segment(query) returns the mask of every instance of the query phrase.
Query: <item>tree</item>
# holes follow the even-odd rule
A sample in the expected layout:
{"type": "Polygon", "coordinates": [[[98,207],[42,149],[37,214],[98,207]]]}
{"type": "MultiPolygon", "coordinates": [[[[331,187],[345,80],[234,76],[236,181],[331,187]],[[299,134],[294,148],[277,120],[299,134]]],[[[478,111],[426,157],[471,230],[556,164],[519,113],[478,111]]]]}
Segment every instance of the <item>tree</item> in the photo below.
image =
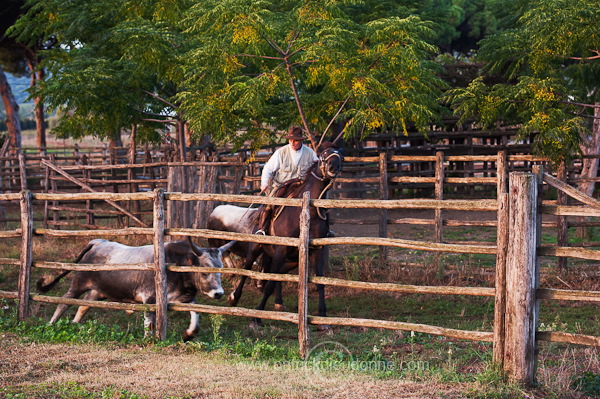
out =
{"type": "Polygon", "coordinates": [[[18,40],[24,41],[36,38],[57,43],[54,47],[44,49],[41,67],[48,71],[48,78],[37,86],[34,93],[43,98],[49,109],[57,111],[60,116],[59,123],[53,132],[60,137],[80,138],[88,135],[115,140],[121,131],[135,126],[138,137],[144,140],[159,141],[160,136],[156,129],[165,129],[165,124],[177,124],[182,122],[175,105],[168,100],[176,91],[177,54],[178,49],[186,43],[179,40],[177,24],[181,17],[182,7],[186,7],[186,0],[140,2],[107,0],[92,2],[82,0],[69,2],[57,0],[28,0],[29,12],[18,21],[12,32],[18,40]]]}
{"type": "Polygon", "coordinates": [[[5,36],[5,32],[16,20],[20,13],[21,1],[8,1],[1,6],[0,11],[0,95],[6,111],[6,123],[8,131],[8,138],[10,147],[15,151],[21,147],[21,129],[19,115],[19,106],[12,92],[12,90],[7,80],[4,69],[8,69],[11,72],[23,73],[23,67],[22,61],[24,58],[20,51],[15,51],[14,42],[5,36]]]}
{"type": "Polygon", "coordinates": [[[302,124],[316,145],[315,132],[329,134],[343,132],[348,136],[357,136],[373,131],[389,130],[402,133],[413,125],[423,131],[444,112],[438,103],[439,89],[444,87],[436,60],[437,44],[457,54],[471,48],[473,40],[484,33],[482,26],[493,26],[486,0],[429,0],[303,1],[231,0],[220,1],[170,0],[127,1],[111,0],[84,1],[27,0],[28,12],[12,31],[23,42],[34,39],[56,44],[39,52],[49,76],[33,92],[61,115],[59,126],[53,131],[62,136],[81,137],[89,134],[103,138],[113,137],[117,132],[135,125],[140,139],[158,139],[157,129],[164,129],[164,124],[175,124],[180,132],[192,130],[195,137],[210,137],[218,142],[232,142],[237,145],[252,139],[256,147],[274,138],[273,130],[285,129],[291,124],[302,124]]]}
{"type": "Polygon", "coordinates": [[[0,66],[0,92],[6,112],[6,124],[8,131],[9,146],[14,152],[21,147],[21,130],[18,110],[19,112],[19,106],[15,99],[5,74],[0,66]]]}
{"type": "MultiPolygon", "coordinates": [[[[44,77],[44,70],[39,65],[41,60],[40,51],[52,47],[55,43],[51,40],[46,40],[40,35],[37,27],[24,26],[19,22],[23,20],[21,17],[26,11],[25,1],[21,0],[9,0],[5,5],[3,11],[3,25],[2,33],[6,32],[0,44],[4,55],[3,59],[4,65],[11,69],[11,72],[16,72],[21,75],[24,64],[27,68],[31,77],[30,88],[33,90],[44,77]],[[10,35],[17,31],[22,31],[17,39],[10,35]]],[[[44,111],[44,106],[41,98],[37,95],[33,95],[34,107],[34,118],[36,122],[37,138],[37,144],[38,148],[44,148],[46,145],[46,137],[44,111]]]]}
{"type": "MultiPolygon", "coordinates": [[[[492,125],[498,121],[519,123],[521,138],[535,134],[535,150],[559,162],[576,154],[598,154],[600,149],[600,113],[598,85],[600,81],[600,32],[597,27],[600,10],[595,0],[537,0],[531,1],[515,0],[509,4],[503,3],[504,11],[513,11],[504,17],[511,24],[509,29],[485,39],[481,44],[481,58],[488,63],[488,72],[504,71],[508,82],[491,85],[486,84],[483,77],[475,80],[465,89],[455,89],[448,92],[448,98],[462,118],[475,117],[483,124],[492,125]]],[[[598,168],[597,159],[586,159],[582,178],[595,176],[598,168]]],[[[594,185],[588,181],[579,184],[579,188],[591,195],[594,185]]]]}
{"type": "Polygon", "coordinates": [[[429,24],[414,16],[400,17],[387,13],[384,18],[357,11],[377,2],[356,5],[346,1],[322,1],[306,0],[294,2],[280,1],[212,0],[194,4],[185,21],[186,30],[196,43],[184,57],[185,81],[177,97],[195,133],[210,132],[215,140],[240,143],[251,138],[258,145],[272,138],[271,129],[285,129],[291,124],[302,125],[314,146],[318,143],[317,131],[326,135],[334,122],[342,124],[346,136],[360,135],[367,131],[391,130],[405,133],[410,123],[425,131],[429,122],[436,118],[437,100],[442,82],[436,75],[437,67],[432,59],[436,49],[426,41],[433,33],[429,24]]]}

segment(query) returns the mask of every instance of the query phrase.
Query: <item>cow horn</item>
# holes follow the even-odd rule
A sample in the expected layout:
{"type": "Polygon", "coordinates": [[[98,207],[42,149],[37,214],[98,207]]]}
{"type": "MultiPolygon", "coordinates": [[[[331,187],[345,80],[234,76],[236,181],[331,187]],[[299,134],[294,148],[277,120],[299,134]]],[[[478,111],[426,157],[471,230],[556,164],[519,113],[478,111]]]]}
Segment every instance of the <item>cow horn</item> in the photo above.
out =
{"type": "Polygon", "coordinates": [[[195,244],[190,236],[187,236],[188,241],[193,252],[198,256],[202,256],[203,254],[203,253],[202,249],[195,244]]]}
{"type": "Polygon", "coordinates": [[[219,251],[222,253],[223,253],[230,249],[237,241],[231,241],[226,244],[222,245],[224,246],[219,247],[219,251]]]}

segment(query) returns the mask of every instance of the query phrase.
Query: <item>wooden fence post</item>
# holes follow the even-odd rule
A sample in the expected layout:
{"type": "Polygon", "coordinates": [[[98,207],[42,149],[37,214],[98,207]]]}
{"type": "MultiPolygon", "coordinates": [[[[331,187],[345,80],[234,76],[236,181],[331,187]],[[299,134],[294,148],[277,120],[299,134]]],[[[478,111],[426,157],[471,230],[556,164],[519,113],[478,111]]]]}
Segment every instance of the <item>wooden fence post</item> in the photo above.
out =
{"type": "Polygon", "coordinates": [[[165,258],[164,245],[164,189],[154,189],[153,224],[154,265],[155,277],[156,307],[156,314],[155,336],[158,340],[162,340],[166,339],[167,329],[167,282],[165,258]]]}
{"type": "Polygon", "coordinates": [[[309,237],[310,215],[309,204],[310,206],[310,192],[305,192],[302,199],[302,208],[300,218],[300,244],[298,250],[299,252],[298,267],[298,335],[300,356],[304,359],[308,353],[310,342],[310,335],[308,325],[308,287],[309,237]]]}
{"type": "Polygon", "coordinates": [[[32,262],[33,213],[32,198],[30,190],[23,190],[21,193],[20,203],[21,215],[21,233],[22,235],[20,261],[20,269],[18,283],[18,317],[21,321],[29,316],[30,277],[32,262]]]}
{"type": "Polygon", "coordinates": [[[26,163],[25,154],[21,151],[18,155],[19,160],[20,182],[21,186],[21,190],[27,190],[27,182],[26,163]]]}
{"type": "MultiPolygon", "coordinates": [[[[444,174],[444,153],[441,151],[436,152],[435,173],[435,196],[436,200],[443,200],[443,192],[445,175],[444,174]]],[[[434,212],[435,232],[435,242],[439,243],[443,243],[443,217],[441,208],[437,208],[434,212]]],[[[435,252],[435,261],[438,271],[442,271],[440,260],[440,252],[435,252]]]]}
{"type": "Polygon", "coordinates": [[[493,362],[503,368],[505,344],[505,323],[506,301],[506,269],[507,255],[509,240],[509,195],[507,191],[506,156],[506,152],[502,151],[498,153],[498,158],[496,164],[498,213],[497,214],[497,244],[495,286],[494,325],[493,358],[493,362]]]}
{"type": "Polygon", "coordinates": [[[536,342],[535,337],[537,328],[539,303],[536,299],[536,291],[539,284],[539,268],[537,260],[537,250],[539,239],[538,186],[538,177],[531,173],[513,172],[510,176],[509,198],[510,242],[508,248],[506,278],[506,307],[505,320],[506,338],[504,354],[504,369],[512,382],[528,386],[533,384],[536,360],[536,342]]]}
{"type": "MultiPolygon", "coordinates": [[[[380,189],[380,200],[389,200],[388,180],[387,167],[387,153],[381,152],[379,158],[380,189]]],[[[387,238],[388,234],[387,224],[388,222],[388,215],[387,210],[381,209],[379,212],[379,236],[382,238],[387,238]]],[[[388,254],[388,246],[379,246],[379,254],[380,260],[387,262],[388,254]]]]}
{"type": "MultiPolygon", "coordinates": [[[[557,245],[560,247],[568,247],[568,225],[567,216],[558,216],[557,221],[558,224],[557,229],[557,245]]],[[[566,163],[563,159],[558,167],[557,176],[562,182],[567,183],[567,168],[566,163]]],[[[557,205],[567,205],[568,196],[563,190],[557,190],[557,205]]],[[[560,273],[567,271],[567,257],[558,257],[557,261],[558,263],[558,269],[560,273]]]]}

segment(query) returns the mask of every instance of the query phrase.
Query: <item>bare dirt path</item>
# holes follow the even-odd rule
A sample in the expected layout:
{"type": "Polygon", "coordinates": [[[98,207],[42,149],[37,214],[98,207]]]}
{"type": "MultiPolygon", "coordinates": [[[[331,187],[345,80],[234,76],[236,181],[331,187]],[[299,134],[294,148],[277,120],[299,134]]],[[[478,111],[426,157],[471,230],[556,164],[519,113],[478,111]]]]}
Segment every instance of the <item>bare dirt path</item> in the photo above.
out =
{"type": "Polygon", "coordinates": [[[449,386],[444,384],[416,383],[394,380],[382,380],[361,374],[334,372],[317,372],[287,365],[275,366],[231,360],[214,353],[190,353],[183,348],[154,348],[150,347],[110,348],[87,345],[21,343],[14,335],[1,335],[2,347],[0,354],[0,397],[16,392],[29,393],[28,398],[48,398],[48,388],[44,396],[36,396],[34,386],[61,386],[74,383],[90,391],[101,392],[109,388],[149,398],[411,398],[463,398],[461,390],[467,388],[459,385],[449,386]]]}

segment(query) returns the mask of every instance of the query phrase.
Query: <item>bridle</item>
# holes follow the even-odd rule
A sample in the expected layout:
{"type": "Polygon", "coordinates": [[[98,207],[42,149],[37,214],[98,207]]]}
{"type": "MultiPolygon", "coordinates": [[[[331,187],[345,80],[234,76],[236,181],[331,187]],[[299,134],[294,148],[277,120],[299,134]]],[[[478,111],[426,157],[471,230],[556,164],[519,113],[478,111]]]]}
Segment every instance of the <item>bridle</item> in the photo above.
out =
{"type": "MultiPolygon", "coordinates": [[[[343,156],[339,152],[338,150],[333,149],[329,149],[323,151],[319,156],[319,165],[318,165],[321,176],[316,176],[318,175],[314,173],[314,169],[311,173],[314,177],[323,182],[326,180],[329,180],[329,182],[324,188],[317,199],[321,199],[333,184],[334,179],[336,178],[340,171],[343,160],[343,156]],[[336,157],[338,158],[340,167],[336,170],[334,174],[332,175],[327,168],[327,164],[331,158],[336,157]]],[[[317,214],[321,220],[325,220],[327,219],[326,215],[322,215],[321,208],[316,207],[317,214]]]]}
{"type": "Polygon", "coordinates": [[[321,176],[318,176],[312,169],[311,173],[314,177],[321,181],[325,181],[327,179],[332,180],[336,178],[340,171],[343,158],[339,151],[334,149],[323,151],[319,156],[319,163],[318,165],[321,176]],[[332,176],[327,168],[327,164],[331,158],[336,157],[339,159],[340,166],[332,176]]]}

